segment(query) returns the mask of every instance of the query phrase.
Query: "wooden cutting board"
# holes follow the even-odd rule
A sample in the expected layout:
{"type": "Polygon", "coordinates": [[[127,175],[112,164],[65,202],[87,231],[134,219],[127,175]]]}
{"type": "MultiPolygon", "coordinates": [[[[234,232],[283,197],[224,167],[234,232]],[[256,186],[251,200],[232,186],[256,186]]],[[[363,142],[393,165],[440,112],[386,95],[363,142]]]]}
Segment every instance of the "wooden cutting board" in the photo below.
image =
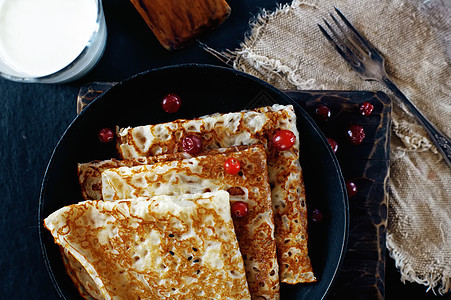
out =
{"type": "MultiPolygon", "coordinates": [[[[348,245],[342,266],[328,297],[330,299],[385,299],[385,264],[387,216],[388,201],[387,194],[387,185],[389,170],[389,146],[392,108],[390,98],[382,92],[358,91],[284,91],[287,95],[303,107],[314,119],[326,137],[335,139],[339,145],[336,155],[341,167],[344,178],[356,182],[359,192],[349,200],[350,220],[348,245]],[[361,145],[355,146],[346,141],[346,129],[353,124],[364,126],[366,137],[361,145]],[[315,110],[320,103],[329,107],[331,111],[331,117],[326,121],[321,121],[316,117],[315,110]],[[371,103],[374,107],[373,112],[368,116],[361,115],[359,109],[360,104],[365,101],[371,103]]],[[[91,101],[116,83],[94,82],[84,86],[80,90],[77,100],[77,109],[78,113],[91,101]]]]}

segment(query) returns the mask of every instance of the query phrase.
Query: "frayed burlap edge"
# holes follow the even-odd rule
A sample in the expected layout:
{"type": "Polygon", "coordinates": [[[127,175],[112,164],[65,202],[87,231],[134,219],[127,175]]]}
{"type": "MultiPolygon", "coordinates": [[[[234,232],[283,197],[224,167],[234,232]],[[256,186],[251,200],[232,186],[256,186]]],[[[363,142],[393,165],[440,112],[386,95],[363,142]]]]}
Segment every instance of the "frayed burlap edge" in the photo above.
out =
{"type": "MultiPolygon", "coordinates": [[[[443,159],[434,144],[432,144],[430,139],[426,135],[422,135],[418,132],[424,131],[420,125],[407,122],[403,121],[399,122],[395,120],[392,120],[392,131],[401,141],[404,147],[402,149],[403,150],[419,152],[430,151],[437,155],[437,161],[443,159]]],[[[397,150],[401,150],[400,146],[397,150]]]]}
{"type": "Polygon", "coordinates": [[[427,287],[427,292],[431,290],[436,295],[436,287],[439,294],[443,295],[449,291],[451,287],[451,274],[445,274],[443,275],[431,273],[424,275],[420,275],[415,272],[411,266],[409,262],[402,254],[396,246],[393,240],[392,235],[387,234],[386,241],[386,246],[389,251],[390,257],[394,259],[396,267],[400,270],[401,276],[401,280],[404,284],[407,281],[411,282],[415,282],[423,285],[427,287]]]}
{"type": "Polygon", "coordinates": [[[293,2],[283,5],[279,4],[277,8],[273,11],[262,9],[256,17],[250,20],[250,26],[251,30],[245,37],[241,49],[231,53],[235,56],[233,63],[233,67],[238,70],[248,73],[252,71],[247,68],[245,63],[242,63],[242,60],[246,61],[250,66],[252,68],[262,73],[267,73],[283,77],[298,90],[324,89],[323,85],[317,86],[315,78],[302,78],[297,74],[296,70],[285,65],[279,60],[256,54],[251,50],[252,46],[259,38],[265,24],[282,15],[289,13],[294,6],[298,7],[303,5],[306,6],[315,7],[315,5],[304,1],[294,0],[293,2]]]}
{"type": "Polygon", "coordinates": [[[282,5],[280,3],[274,11],[269,11],[263,8],[258,15],[250,20],[249,25],[251,29],[245,36],[240,49],[234,50],[227,50],[220,52],[199,41],[200,46],[206,51],[215,56],[223,62],[237,70],[259,77],[266,77],[270,74],[275,76],[279,76],[287,80],[291,84],[293,88],[300,90],[324,89],[324,85],[317,85],[314,78],[303,79],[297,74],[297,70],[283,64],[280,60],[274,59],[261,55],[257,54],[251,49],[253,44],[257,41],[265,24],[281,15],[289,13],[293,6],[299,6],[303,5],[315,7],[313,4],[303,1],[295,0],[291,3],[282,5]],[[256,70],[259,74],[255,74],[256,70]]]}

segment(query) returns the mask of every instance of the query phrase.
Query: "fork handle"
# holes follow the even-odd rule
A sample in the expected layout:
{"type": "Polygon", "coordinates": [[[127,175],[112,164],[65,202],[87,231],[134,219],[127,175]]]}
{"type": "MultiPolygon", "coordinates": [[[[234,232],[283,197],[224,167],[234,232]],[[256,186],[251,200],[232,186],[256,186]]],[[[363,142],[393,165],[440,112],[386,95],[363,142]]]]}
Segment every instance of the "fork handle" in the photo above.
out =
{"type": "Polygon", "coordinates": [[[389,78],[384,76],[383,81],[390,90],[395,93],[395,95],[403,101],[403,102],[414,115],[416,118],[423,126],[429,135],[429,136],[439,151],[442,155],[449,167],[451,167],[451,140],[446,135],[441,132],[434,126],[431,123],[414,105],[399,89],[389,78]]]}

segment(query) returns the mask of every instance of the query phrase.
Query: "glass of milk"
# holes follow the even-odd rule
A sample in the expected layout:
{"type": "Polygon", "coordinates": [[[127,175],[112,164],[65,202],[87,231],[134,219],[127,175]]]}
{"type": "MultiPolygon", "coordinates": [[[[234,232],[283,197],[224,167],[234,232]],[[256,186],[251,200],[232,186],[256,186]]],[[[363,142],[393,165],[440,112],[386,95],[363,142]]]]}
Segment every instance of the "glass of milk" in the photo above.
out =
{"type": "Polygon", "coordinates": [[[105,49],[107,32],[101,0],[0,0],[0,76],[14,81],[42,83],[61,83],[76,80],[90,71],[100,59],[105,49]]]}

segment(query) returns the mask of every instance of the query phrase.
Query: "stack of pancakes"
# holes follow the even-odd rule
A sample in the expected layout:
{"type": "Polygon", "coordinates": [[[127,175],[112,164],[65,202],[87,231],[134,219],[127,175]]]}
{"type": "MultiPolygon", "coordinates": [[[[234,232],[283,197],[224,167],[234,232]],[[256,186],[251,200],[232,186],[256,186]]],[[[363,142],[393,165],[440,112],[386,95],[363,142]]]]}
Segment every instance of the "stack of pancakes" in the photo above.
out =
{"type": "Polygon", "coordinates": [[[279,299],[280,282],[292,284],[315,281],[307,251],[307,214],[301,168],[299,164],[299,134],[296,128],[296,117],[292,106],[275,105],[241,112],[211,115],[191,120],[178,120],[167,123],[129,128],[116,128],[117,148],[121,159],[80,163],[78,167],[79,179],[85,201],[60,209],[43,221],[61,247],[67,271],[84,297],[98,299],[127,298],[156,299],[160,298],[183,299],[279,299]],[[281,129],[290,130],[297,136],[294,146],[284,151],[275,150],[270,142],[276,131],[281,129]],[[194,134],[202,139],[203,150],[194,156],[184,153],[181,143],[183,137],[194,134]],[[231,218],[230,208],[236,200],[247,203],[248,213],[244,218],[231,218]],[[239,161],[241,166],[240,173],[231,175],[224,171],[224,162],[231,157],[239,161]]]}

